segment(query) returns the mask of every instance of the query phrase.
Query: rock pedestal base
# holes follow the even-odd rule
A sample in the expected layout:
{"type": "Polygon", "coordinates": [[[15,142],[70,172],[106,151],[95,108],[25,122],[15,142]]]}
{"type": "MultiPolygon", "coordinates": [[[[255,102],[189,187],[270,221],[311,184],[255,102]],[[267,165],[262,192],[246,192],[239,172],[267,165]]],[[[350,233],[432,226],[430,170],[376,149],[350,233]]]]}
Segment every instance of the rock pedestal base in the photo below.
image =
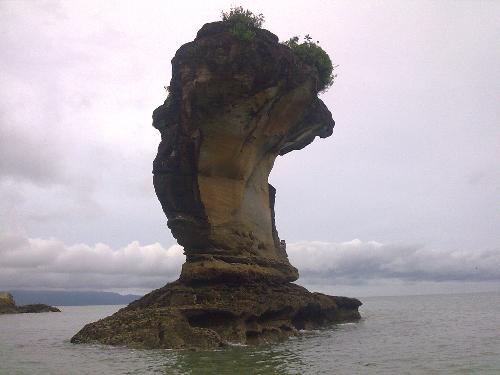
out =
{"type": "Polygon", "coordinates": [[[303,329],[313,329],[344,321],[352,321],[360,318],[358,308],[362,303],[354,298],[328,296],[320,293],[311,293],[304,288],[293,283],[275,284],[254,283],[242,285],[217,284],[213,285],[186,285],[178,280],[152,292],[109,317],[87,325],[71,339],[72,343],[97,343],[142,348],[211,349],[231,344],[254,344],[278,342],[296,334],[303,329]]]}

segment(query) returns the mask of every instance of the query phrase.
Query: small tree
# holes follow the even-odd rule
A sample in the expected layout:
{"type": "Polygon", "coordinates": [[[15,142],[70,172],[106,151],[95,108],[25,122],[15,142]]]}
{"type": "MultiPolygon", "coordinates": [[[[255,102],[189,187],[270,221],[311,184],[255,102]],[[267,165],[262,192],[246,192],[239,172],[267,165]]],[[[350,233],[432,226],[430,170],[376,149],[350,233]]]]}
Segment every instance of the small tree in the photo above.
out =
{"type": "Polygon", "coordinates": [[[324,92],[333,85],[334,80],[337,75],[332,73],[336,66],[333,66],[332,62],[328,54],[316,43],[312,41],[312,37],[309,35],[305,35],[303,43],[299,43],[299,37],[295,36],[283,43],[285,45],[291,48],[294,53],[303,61],[307,64],[315,67],[318,71],[319,83],[318,92],[324,92]]]}
{"type": "Polygon", "coordinates": [[[255,29],[261,28],[264,21],[264,15],[261,13],[256,15],[249,10],[245,10],[240,6],[236,7],[232,7],[229,12],[222,12],[222,21],[230,25],[231,27],[231,33],[236,37],[241,40],[248,41],[253,40],[255,36],[255,29]]]}

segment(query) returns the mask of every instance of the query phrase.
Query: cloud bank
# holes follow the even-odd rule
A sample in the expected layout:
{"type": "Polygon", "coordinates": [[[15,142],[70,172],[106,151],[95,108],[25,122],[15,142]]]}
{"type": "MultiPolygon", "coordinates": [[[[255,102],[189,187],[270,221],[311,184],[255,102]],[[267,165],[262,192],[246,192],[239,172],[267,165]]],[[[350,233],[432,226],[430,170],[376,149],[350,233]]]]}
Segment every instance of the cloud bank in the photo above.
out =
{"type": "MultiPolygon", "coordinates": [[[[68,245],[57,239],[28,238],[21,230],[0,233],[0,289],[67,289],[149,291],[177,278],[185,258],[181,247],[177,245],[165,248],[159,243],[143,245],[135,241],[123,247],[114,249],[107,245],[100,243],[93,245],[82,244],[68,245]]],[[[325,242],[301,242],[288,245],[289,260],[300,269],[299,283],[313,285],[356,285],[382,280],[429,282],[500,282],[500,249],[482,250],[444,250],[427,248],[423,246],[394,244],[384,244],[372,241],[355,240],[341,243],[325,242]]]]}
{"type": "Polygon", "coordinates": [[[423,246],[399,244],[384,244],[372,241],[364,242],[357,239],[352,241],[339,243],[325,242],[301,242],[288,245],[288,251],[291,262],[298,266],[302,279],[310,281],[350,282],[368,280],[380,278],[389,278],[412,281],[500,281],[500,248],[485,250],[450,250],[430,248],[423,246]]]}
{"type": "Polygon", "coordinates": [[[115,250],[106,244],[98,243],[92,246],[84,244],[67,245],[58,239],[29,239],[20,231],[15,232],[5,232],[0,235],[0,289],[14,289],[18,288],[33,289],[77,289],[100,290],[124,289],[145,290],[152,289],[162,285],[167,281],[174,280],[179,274],[181,265],[185,259],[180,246],[176,245],[166,249],[158,243],[142,246],[136,241],[115,250]]]}

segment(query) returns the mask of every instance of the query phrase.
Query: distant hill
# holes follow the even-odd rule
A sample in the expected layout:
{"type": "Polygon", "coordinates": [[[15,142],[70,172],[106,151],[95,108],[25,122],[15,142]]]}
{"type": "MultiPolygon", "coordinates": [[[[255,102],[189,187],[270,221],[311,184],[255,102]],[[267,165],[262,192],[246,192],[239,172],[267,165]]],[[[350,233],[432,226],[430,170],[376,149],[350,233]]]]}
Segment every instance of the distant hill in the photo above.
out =
{"type": "Polygon", "coordinates": [[[39,303],[55,306],[73,306],[96,305],[122,305],[127,304],[143,296],[130,294],[126,295],[110,292],[88,291],[46,291],[24,290],[12,290],[10,292],[18,305],[34,304],[39,303]]]}

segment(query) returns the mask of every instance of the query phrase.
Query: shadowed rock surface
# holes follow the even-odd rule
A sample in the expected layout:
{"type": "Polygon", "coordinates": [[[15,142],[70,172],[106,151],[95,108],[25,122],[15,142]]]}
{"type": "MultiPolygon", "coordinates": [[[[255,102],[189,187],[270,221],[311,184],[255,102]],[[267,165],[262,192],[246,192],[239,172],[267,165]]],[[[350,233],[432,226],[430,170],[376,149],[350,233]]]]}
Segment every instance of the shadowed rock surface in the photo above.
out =
{"type": "Polygon", "coordinates": [[[19,306],[17,306],[12,295],[6,292],[0,292],[0,314],[30,313],[53,312],[61,312],[58,308],[43,304],[34,304],[19,306]]]}
{"type": "Polygon", "coordinates": [[[154,185],[157,196],[168,219],[168,226],[187,256],[179,280],[151,293],[108,318],[86,326],[73,338],[73,342],[98,342],[117,345],[170,348],[207,348],[220,346],[228,342],[251,343],[280,340],[304,328],[313,328],[339,321],[359,318],[358,308],[361,303],[354,299],[317,294],[290,283],[298,278],[298,270],[288,262],[285,242],[279,238],[275,223],[274,206],[276,190],[268,183],[268,177],[277,156],[305,147],[318,136],[324,138],[332,134],[334,123],[330,112],[317,96],[319,81],[316,69],[297,58],[289,47],[279,44],[278,38],[267,30],[255,29],[255,39],[243,42],[234,36],[225,22],[215,22],[203,26],[195,40],[182,46],[172,60],[172,76],[167,101],[153,112],[153,125],[161,132],[161,142],[153,165],[154,185]]]}

